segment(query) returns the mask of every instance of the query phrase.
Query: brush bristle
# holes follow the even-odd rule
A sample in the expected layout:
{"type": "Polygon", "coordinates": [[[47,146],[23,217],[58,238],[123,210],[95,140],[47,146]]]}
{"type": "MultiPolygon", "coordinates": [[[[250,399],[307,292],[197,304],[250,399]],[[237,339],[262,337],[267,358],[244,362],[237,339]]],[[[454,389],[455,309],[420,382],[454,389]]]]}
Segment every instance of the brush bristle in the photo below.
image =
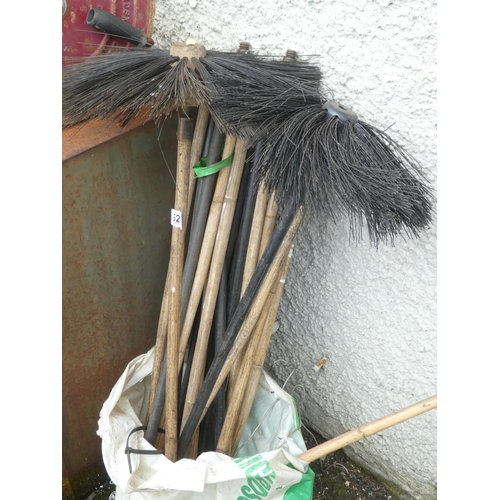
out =
{"type": "Polygon", "coordinates": [[[319,106],[312,105],[298,112],[292,117],[261,134],[264,143],[261,157],[257,165],[259,178],[275,195],[281,208],[290,205],[303,206],[310,210],[328,214],[336,221],[342,214],[349,218],[351,237],[356,241],[362,240],[362,228],[366,224],[370,240],[376,247],[380,243],[392,243],[397,235],[415,237],[433,221],[432,193],[421,176],[417,163],[399,146],[383,132],[361,121],[354,124],[341,122],[338,118],[326,119],[327,112],[319,106]]]}
{"type": "Polygon", "coordinates": [[[198,73],[211,89],[210,108],[220,128],[226,133],[249,139],[258,130],[266,127],[268,122],[284,121],[298,110],[308,104],[321,102],[319,88],[321,73],[318,67],[306,61],[285,61],[258,57],[252,54],[227,54],[210,53],[197,64],[198,73]]]}
{"type": "Polygon", "coordinates": [[[284,119],[305,104],[320,101],[319,93],[312,97],[320,82],[321,73],[318,67],[306,61],[285,61],[258,57],[251,54],[225,53],[209,53],[201,62],[193,58],[197,73],[189,67],[186,60],[179,60],[167,51],[160,49],[129,48],[91,57],[81,63],[68,66],[63,70],[62,88],[63,92],[63,126],[69,126],[90,118],[115,119],[129,119],[141,113],[148,119],[158,121],[169,115],[176,106],[183,106],[189,98],[194,99],[196,103],[209,105],[220,129],[227,133],[241,137],[250,137],[254,130],[262,126],[270,119],[284,119]]]}
{"type": "Polygon", "coordinates": [[[62,91],[63,126],[69,126],[90,118],[114,119],[118,117],[128,119],[143,113],[146,119],[158,120],[169,115],[174,107],[184,105],[189,97],[199,104],[207,100],[206,88],[187,63],[187,59],[180,60],[170,55],[168,51],[157,49],[148,49],[132,48],[91,57],[81,63],[68,66],[63,70],[62,91]]]}

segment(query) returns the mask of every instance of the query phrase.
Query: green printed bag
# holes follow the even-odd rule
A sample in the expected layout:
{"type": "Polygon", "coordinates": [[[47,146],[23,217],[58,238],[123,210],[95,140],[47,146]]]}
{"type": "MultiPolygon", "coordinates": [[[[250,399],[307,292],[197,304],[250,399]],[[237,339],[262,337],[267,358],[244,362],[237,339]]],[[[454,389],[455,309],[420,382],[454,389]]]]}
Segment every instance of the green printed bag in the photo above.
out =
{"type": "Polygon", "coordinates": [[[306,449],[300,430],[300,420],[293,398],[276,384],[267,373],[262,374],[252,410],[234,458],[215,452],[202,453],[196,460],[183,459],[173,463],[162,454],[125,453],[127,447],[140,451],[155,450],[145,439],[142,430],[131,433],[135,428],[143,426],[149,398],[151,374],[154,357],[154,347],[147,353],[139,356],[130,362],[108,397],[101,410],[97,433],[102,439],[102,450],[104,463],[110,478],[116,486],[116,500],[286,500],[308,500],[312,498],[314,474],[307,463],[296,457],[306,449]]]}

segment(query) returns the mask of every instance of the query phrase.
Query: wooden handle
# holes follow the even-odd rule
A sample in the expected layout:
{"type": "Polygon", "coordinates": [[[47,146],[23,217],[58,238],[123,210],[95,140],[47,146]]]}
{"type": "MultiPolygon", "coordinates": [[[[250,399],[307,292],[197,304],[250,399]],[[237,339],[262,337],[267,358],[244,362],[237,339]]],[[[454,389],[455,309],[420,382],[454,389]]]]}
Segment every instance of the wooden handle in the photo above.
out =
{"type": "MultiPolygon", "coordinates": [[[[177,369],[178,363],[180,328],[181,289],[183,269],[186,226],[186,221],[182,220],[182,227],[172,226],[170,261],[171,274],[168,307],[169,315],[167,333],[166,355],[167,359],[165,413],[165,456],[174,462],[177,457],[177,441],[178,437],[177,426],[178,391],[178,373],[177,369]]],[[[179,115],[178,136],[175,209],[184,216],[187,210],[191,149],[194,129],[192,119],[179,115]]]]}
{"type": "Polygon", "coordinates": [[[301,454],[298,458],[310,463],[348,445],[393,426],[433,409],[437,407],[437,394],[420,402],[356,428],[317,446],[301,454]]]}
{"type": "Polygon", "coordinates": [[[261,243],[259,251],[259,260],[262,255],[270,239],[276,223],[278,208],[276,201],[275,195],[273,192],[268,199],[267,208],[264,221],[263,226],[261,237],[261,243]]]}
{"type": "MultiPolygon", "coordinates": [[[[162,301],[158,325],[153,368],[152,373],[151,388],[146,421],[148,421],[151,414],[159,376],[161,371],[161,366],[165,352],[167,326],[169,319],[169,307],[168,298],[170,294],[171,285],[169,279],[171,272],[169,264],[162,301]]],[[[190,157],[191,169],[189,175],[188,197],[187,206],[183,215],[184,225],[188,223],[196,179],[192,172],[192,168],[200,158],[207,127],[209,115],[209,111],[207,105],[201,105],[199,108],[191,148],[191,153],[190,157]]]]}

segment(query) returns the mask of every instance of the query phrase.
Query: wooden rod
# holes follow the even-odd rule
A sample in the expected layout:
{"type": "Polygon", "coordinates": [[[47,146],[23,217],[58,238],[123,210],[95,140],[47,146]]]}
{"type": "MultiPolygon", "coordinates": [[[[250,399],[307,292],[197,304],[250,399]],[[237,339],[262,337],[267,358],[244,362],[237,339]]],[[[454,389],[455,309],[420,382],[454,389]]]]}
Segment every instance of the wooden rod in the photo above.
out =
{"type": "MultiPolygon", "coordinates": [[[[262,186],[260,186],[257,194],[251,228],[246,258],[242,284],[242,289],[241,295],[242,297],[257,265],[260,254],[261,241],[265,218],[268,200],[268,191],[262,186]]],[[[267,242],[269,240],[271,232],[268,236],[267,242]]]]}
{"type": "Polygon", "coordinates": [[[175,225],[178,221],[174,221],[172,228],[170,262],[171,274],[168,307],[169,315],[167,333],[166,356],[166,390],[164,427],[165,431],[165,456],[172,461],[177,461],[177,446],[178,436],[177,425],[178,391],[178,363],[180,328],[181,290],[183,269],[186,225],[182,217],[186,214],[189,183],[190,157],[194,129],[193,118],[184,115],[179,115],[179,120],[177,136],[178,145],[177,150],[177,165],[176,180],[175,209],[180,215],[180,226],[175,225]]]}
{"type": "Polygon", "coordinates": [[[276,201],[275,195],[273,192],[268,199],[267,208],[264,221],[261,238],[261,243],[259,251],[259,260],[262,255],[270,239],[274,229],[276,223],[278,208],[276,201]]]}
{"type": "Polygon", "coordinates": [[[348,445],[398,424],[416,416],[424,413],[437,407],[437,394],[431,397],[417,403],[356,428],[328,441],[310,449],[301,454],[298,458],[310,463],[348,445]]]}

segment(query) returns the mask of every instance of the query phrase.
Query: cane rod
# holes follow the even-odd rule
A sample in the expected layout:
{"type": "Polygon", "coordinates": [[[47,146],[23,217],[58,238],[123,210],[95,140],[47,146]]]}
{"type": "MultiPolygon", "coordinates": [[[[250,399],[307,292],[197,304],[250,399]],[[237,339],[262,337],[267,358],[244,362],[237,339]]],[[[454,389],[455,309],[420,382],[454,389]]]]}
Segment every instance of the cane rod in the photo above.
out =
{"type": "MultiPolygon", "coordinates": [[[[231,167],[224,197],[224,208],[221,214],[213,251],[212,259],[207,280],[200,324],[186,397],[183,415],[183,423],[188,418],[202,384],[205,370],[207,350],[220,281],[221,273],[226,251],[228,238],[231,227],[238,192],[246,155],[246,141],[238,140],[236,143],[234,157],[231,167]]],[[[197,448],[197,441],[192,444],[195,456],[197,448]]]]}
{"type": "Polygon", "coordinates": [[[346,446],[412,418],[433,409],[437,408],[437,394],[417,403],[349,431],[337,437],[325,442],[302,453],[298,458],[310,463],[346,446]]]}
{"type": "Polygon", "coordinates": [[[272,237],[262,257],[259,262],[245,293],[229,323],[223,343],[217,353],[210,367],[190,413],[181,431],[178,453],[179,457],[183,457],[194,432],[228,374],[235,359],[244,347],[252,330],[256,323],[273,282],[278,274],[281,261],[288,252],[300,223],[302,215],[302,210],[297,211],[291,207],[282,216],[278,222],[272,237]]]}
{"type": "Polygon", "coordinates": [[[274,229],[276,222],[278,208],[275,196],[272,192],[268,200],[262,232],[261,238],[261,242],[259,252],[259,259],[261,258],[270,239],[274,229]]]}
{"type": "MultiPolygon", "coordinates": [[[[242,283],[242,291],[245,290],[257,265],[260,255],[261,241],[268,202],[268,191],[262,184],[258,190],[250,234],[245,266],[242,283]]],[[[268,238],[264,245],[268,244],[269,238],[268,238]]]]}
{"type": "MultiPolygon", "coordinates": [[[[164,380],[166,375],[165,356],[165,344],[168,316],[168,299],[170,287],[169,282],[170,267],[169,265],[163,296],[158,326],[154,360],[152,374],[150,395],[146,421],[149,422],[153,409],[154,401],[158,380],[164,380]]],[[[191,149],[191,167],[193,167],[200,159],[206,133],[209,114],[207,106],[201,105],[198,111],[191,149]]],[[[188,198],[186,212],[184,219],[185,223],[189,220],[190,210],[195,183],[195,178],[193,174],[189,176],[188,198]]],[[[153,419],[155,422],[153,431],[148,431],[153,445],[160,416],[164,402],[162,395],[160,407],[155,410],[160,413],[153,419]]]]}
{"type": "Polygon", "coordinates": [[[194,129],[193,118],[187,113],[192,112],[192,107],[185,110],[179,110],[177,163],[175,209],[172,213],[173,224],[177,224],[176,216],[180,218],[180,226],[172,225],[170,268],[171,272],[169,306],[169,317],[167,331],[166,354],[166,379],[165,420],[164,424],[165,432],[165,456],[172,461],[176,461],[177,451],[177,439],[178,373],[177,369],[178,363],[180,328],[181,291],[182,283],[185,240],[185,226],[182,221],[182,215],[186,212],[187,206],[190,165],[190,154],[194,129]]]}

